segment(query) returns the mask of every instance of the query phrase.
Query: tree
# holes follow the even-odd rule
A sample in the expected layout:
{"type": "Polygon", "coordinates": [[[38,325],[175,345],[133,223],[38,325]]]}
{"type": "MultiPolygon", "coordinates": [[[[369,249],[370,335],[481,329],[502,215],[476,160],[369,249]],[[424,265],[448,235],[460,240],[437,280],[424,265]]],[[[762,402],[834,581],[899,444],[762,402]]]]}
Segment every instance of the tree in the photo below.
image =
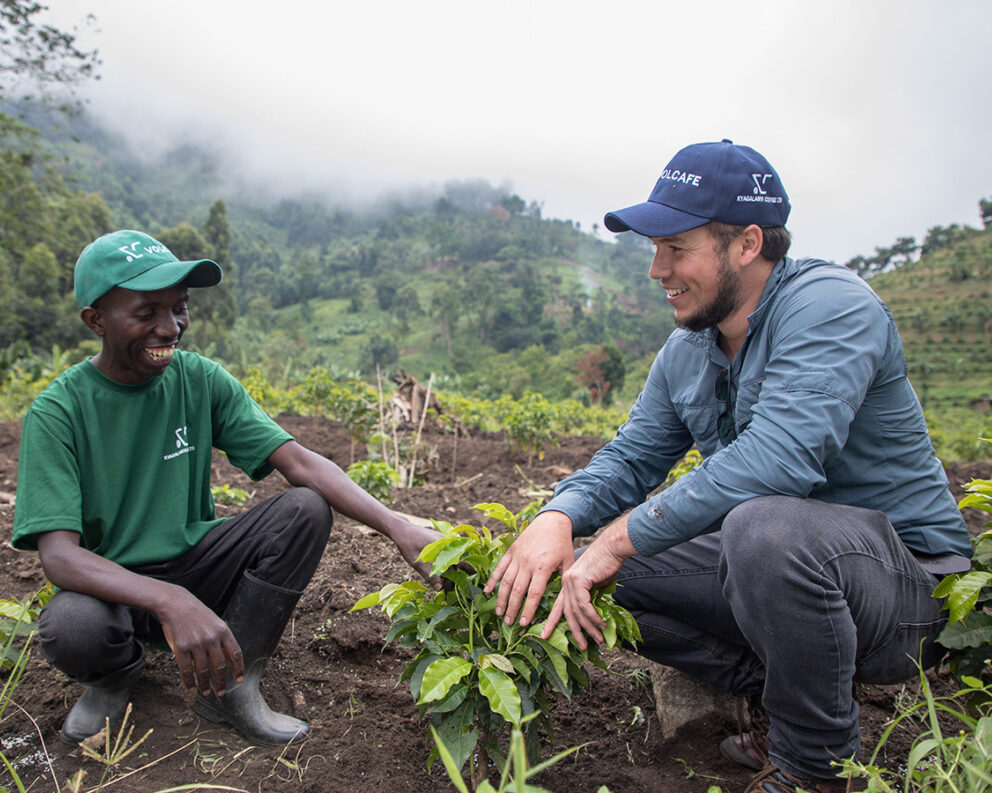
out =
{"type": "Polygon", "coordinates": [[[359,369],[366,374],[375,373],[377,366],[382,372],[393,366],[399,359],[398,351],[395,343],[391,338],[372,335],[362,349],[359,358],[359,369]]]}
{"type": "Polygon", "coordinates": [[[231,232],[226,213],[226,205],[223,199],[218,199],[211,205],[204,229],[204,235],[207,241],[213,249],[213,259],[223,267],[228,263],[229,249],[231,238],[231,232]]]}
{"type": "Polygon", "coordinates": [[[982,220],[984,228],[989,229],[992,225],[992,200],[985,198],[979,199],[980,216],[982,220]]]}
{"type": "Polygon", "coordinates": [[[613,344],[603,344],[592,349],[576,362],[577,380],[588,388],[590,404],[612,405],[616,391],[622,388],[625,378],[626,368],[623,356],[613,344]]]}
{"type": "MultiPolygon", "coordinates": [[[[38,89],[43,100],[49,99],[48,87],[52,86],[64,89],[84,79],[94,76],[99,62],[96,50],[86,51],[77,46],[75,33],[69,33],[39,22],[37,17],[49,8],[31,0],[0,0],[0,101],[11,101],[10,93],[18,86],[38,89]]],[[[34,99],[30,91],[19,98],[34,99]]],[[[95,18],[89,14],[86,23],[92,23],[95,18]]]]}

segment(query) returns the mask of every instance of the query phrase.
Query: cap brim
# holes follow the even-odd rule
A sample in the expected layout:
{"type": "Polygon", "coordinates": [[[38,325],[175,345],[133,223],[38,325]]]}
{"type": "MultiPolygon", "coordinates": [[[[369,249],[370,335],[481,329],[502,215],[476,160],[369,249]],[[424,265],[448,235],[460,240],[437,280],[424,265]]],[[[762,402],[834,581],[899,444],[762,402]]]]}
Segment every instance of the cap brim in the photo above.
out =
{"type": "Polygon", "coordinates": [[[222,271],[217,262],[207,259],[195,261],[177,261],[160,264],[118,285],[123,288],[138,291],[150,291],[167,288],[182,283],[191,287],[208,287],[221,283],[222,271]]]}
{"type": "Polygon", "coordinates": [[[666,206],[652,201],[647,201],[604,215],[604,225],[611,231],[617,233],[629,230],[648,237],[665,237],[675,235],[709,223],[711,219],[702,217],[666,206]]]}

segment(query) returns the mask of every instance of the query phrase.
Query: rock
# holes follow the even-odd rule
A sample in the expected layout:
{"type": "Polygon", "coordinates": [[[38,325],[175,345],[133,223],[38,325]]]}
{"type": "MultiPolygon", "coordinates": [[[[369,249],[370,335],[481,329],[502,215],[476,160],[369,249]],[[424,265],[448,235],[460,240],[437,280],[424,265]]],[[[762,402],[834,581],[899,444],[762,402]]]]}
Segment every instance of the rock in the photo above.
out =
{"type": "Polygon", "coordinates": [[[736,698],[727,692],[705,683],[696,680],[673,668],[651,662],[650,667],[653,692],[663,737],[670,738],[686,723],[712,713],[724,716],[732,721],[736,719],[736,698]]]}

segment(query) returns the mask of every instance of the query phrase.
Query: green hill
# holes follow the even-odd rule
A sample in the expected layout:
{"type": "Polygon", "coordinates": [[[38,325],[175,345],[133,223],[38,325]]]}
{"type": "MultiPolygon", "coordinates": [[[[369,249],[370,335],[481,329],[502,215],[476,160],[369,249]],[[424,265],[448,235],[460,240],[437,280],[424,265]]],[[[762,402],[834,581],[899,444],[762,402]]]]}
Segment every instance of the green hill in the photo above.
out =
{"type": "MultiPolygon", "coordinates": [[[[550,398],[587,397],[598,385],[621,406],[632,403],[652,358],[673,327],[671,310],[647,277],[651,246],[634,234],[606,242],[569,221],[542,218],[540,203],[479,180],[449,183],[437,189],[388,196],[360,211],[312,194],[273,197],[257,187],[237,183],[222,154],[183,144],[154,158],[140,157],[84,115],[35,119],[41,134],[0,112],[0,378],[48,368],[31,357],[71,363],[90,349],[71,296],[71,269],[81,247],[102,232],[121,227],[138,227],[158,237],[182,258],[213,257],[225,267],[222,286],[194,294],[194,322],[186,345],[223,360],[239,377],[254,369],[280,388],[300,382],[313,367],[324,367],[333,378],[365,377],[401,368],[423,381],[432,373],[440,388],[492,398],[538,390],[550,398]]],[[[956,227],[932,229],[922,247],[927,253],[914,262],[915,241],[905,237],[870,260],[858,257],[847,265],[866,275],[898,320],[913,381],[941,444],[959,457],[985,453],[973,440],[985,432],[992,386],[992,302],[989,298],[992,252],[991,232],[956,227]]]]}

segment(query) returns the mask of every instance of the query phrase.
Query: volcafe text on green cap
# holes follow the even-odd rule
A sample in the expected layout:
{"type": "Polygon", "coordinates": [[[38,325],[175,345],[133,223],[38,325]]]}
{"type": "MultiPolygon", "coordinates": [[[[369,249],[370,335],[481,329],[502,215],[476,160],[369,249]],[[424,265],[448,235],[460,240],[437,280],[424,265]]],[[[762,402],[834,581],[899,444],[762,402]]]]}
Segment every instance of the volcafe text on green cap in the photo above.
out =
{"type": "Polygon", "coordinates": [[[181,261],[164,245],[145,233],[132,230],[120,230],[102,236],[87,246],[79,256],[74,271],[74,297],[81,308],[90,306],[115,286],[137,291],[152,291],[180,284],[192,287],[205,287],[217,285],[222,280],[222,270],[217,263],[209,259],[181,261]]]}

